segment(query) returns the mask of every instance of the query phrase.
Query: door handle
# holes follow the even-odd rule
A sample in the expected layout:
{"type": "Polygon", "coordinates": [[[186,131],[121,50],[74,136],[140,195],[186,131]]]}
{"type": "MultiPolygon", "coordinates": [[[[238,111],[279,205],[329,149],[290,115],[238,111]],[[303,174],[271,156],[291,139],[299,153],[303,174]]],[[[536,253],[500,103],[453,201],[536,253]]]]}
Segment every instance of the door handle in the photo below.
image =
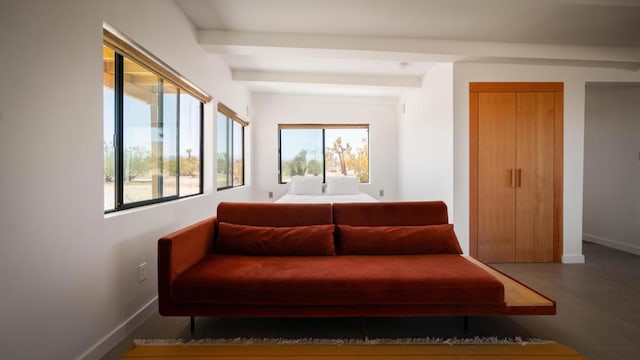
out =
{"type": "Polygon", "coordinates": [[[522,169],[516,169],[516,187],[522,187],[522,169]]]}
{"type": "Polygon", "coordinates": [[[509,187],[514,187],[514,171],[513,169],[509,169],[509,183],[510,183],[509,187]]]}

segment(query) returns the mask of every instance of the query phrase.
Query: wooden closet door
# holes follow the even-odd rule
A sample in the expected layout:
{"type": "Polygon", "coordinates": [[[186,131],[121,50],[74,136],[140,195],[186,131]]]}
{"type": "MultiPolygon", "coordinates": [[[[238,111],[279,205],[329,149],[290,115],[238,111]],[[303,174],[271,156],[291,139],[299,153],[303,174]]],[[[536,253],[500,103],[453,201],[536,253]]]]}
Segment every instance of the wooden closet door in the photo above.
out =
{"type": "Polygon", "coordinates": [[[555,98],[553,92],[517,92],[516,107],[516,195],[515,262],[553,262],[553,245],[554,167],[554,142],[555,98]]]}
{"type": "Polygon", "coordinates": [[[478,211],[478,259],[489,262],[511,262],[515,260],[516,245],[515,241],[516,231],[516,223],[515,219],[516,207],[514,180],[514,170],[516,162],[516,93],[512,92],[507,93],[494,92],[490,93],[480,93],[478,97],[478,208],[482,210],[478,211]]]}
{"type": "Polygon", "coordinates": [[[487,262],[538,262],[561,261],[562,250],[563,178],[563,83],[520,83],[469,83],[470,131],[470,223],[470,255],[487,262]]]}

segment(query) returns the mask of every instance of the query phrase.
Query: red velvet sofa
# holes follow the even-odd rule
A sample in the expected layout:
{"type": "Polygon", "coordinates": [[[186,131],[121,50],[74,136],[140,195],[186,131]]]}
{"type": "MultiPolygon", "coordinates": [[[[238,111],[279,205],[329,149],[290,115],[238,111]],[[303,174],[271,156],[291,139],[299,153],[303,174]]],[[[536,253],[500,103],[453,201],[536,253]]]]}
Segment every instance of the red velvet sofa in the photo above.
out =
{"type": "Polygon", "coordinates": [[[548,310],[516,312],[505,301],[505,287],[501,281],[475,262],[463,256],[443,202],[398,202],[327,204],[223,203],[219,204],[216,215],[161,238],[158,243],[158,285],[160,314],[167,316],[191,316],[193,329],[193,316],[247,317],[353,317],[455,315],[488,315],[552,313],[548,310]]]}

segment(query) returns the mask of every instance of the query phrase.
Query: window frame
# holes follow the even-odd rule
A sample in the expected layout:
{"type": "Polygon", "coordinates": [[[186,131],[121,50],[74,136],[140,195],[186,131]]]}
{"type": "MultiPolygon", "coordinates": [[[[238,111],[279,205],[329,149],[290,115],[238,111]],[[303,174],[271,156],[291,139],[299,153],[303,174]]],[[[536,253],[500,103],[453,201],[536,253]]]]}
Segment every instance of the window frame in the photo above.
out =
{"type": "MultiPolygon", "coordinates": [[[[219,169],[217,168],[219,151],[216,147],[216,190],[219,191],[240,187],[246,185],[246,171],[245,167],[246,161],[246,146],[245,129],[250,123],[241,118],[238,114],[222,103],[218,103],[217,109],[217,113],[224,115],[226,122],[226,152],[228,155],[229,162],[227,170],[227,179],[226,186],[218,187],[217,177],[219,169]],[[242,148],[242,176],[241,183],[237,185],[234,184],[234,139],[234,124],[239,124],[241,130],[242,148]]],[[[216,121],[220,121],[219,116],[216,116],[216,121]]],[[[219,131],[219,124],[217,124],[216,131],[219,131]]]]}
{"type": "Polygon", "coordinates": [[[178,73],[135,43],[105,24],[103,31],[103,47],[107,47],[114,52],[113,92],[114,120],[113,148],[114,160],[114,206],[110,209],[104,209],[105,214],[113,213],[134,208],[186,198],[203,194],[204,186],[204,105],[211,101],[211,97],[188,81],[178,73]],[[164,93],[164,84],[169,83],[176,88],[176,127],[175,131],[176,143],[176,194],[162,197],[124,203],[124,160],[125,150],[124,141],[125,137],[124,106],[125,91],[124,86],[125,81],[124,62],[125,58],[142,67],[158,77],[159,99],[158,111],[163,113],[164,93]],[[185,94],[189,95],[199,102],[199,116],[197,121],[199,130],[198,149],[199,153],[199,190],[197,193],[180,196],[180,97],[185,94]]]}
{"type": "MultiPolygon", "coordinates": [[[[282,167],[282,130],[291,129],[318,129],[322,130],[322,171],[323,183],[326,183],[326,129],[367,129],[367,149],[370,149],[370,124],[355,124],[351,123],[349,124],[278,124],[278,184],[288,184],[282,178],[283,174],[282,167]]],[[[369,174],[369,184],[370,182],[370,166],[368,170],[369,174]]],[[[368,156],[367,161],[370,165],[370,156],[368,156]]]]}

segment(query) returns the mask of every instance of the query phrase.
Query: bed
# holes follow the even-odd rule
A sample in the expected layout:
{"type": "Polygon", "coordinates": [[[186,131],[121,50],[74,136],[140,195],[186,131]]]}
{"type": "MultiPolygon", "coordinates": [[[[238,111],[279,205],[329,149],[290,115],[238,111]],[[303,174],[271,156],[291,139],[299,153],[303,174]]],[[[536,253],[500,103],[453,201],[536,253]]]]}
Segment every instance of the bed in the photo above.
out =
{"type": "Polygon", "coordinates": [[[365,202],[377,202],[378,200],[369,195],[364,193],[341,195],[330,195],[326,194],[316,195],[297,195],[288,193],[275,201],[277,203],[342,203],[365,202]]]}
{"type": "Polygon", "coordinates": [[[326,177],[326,184],[323,184],[321,176],[293,176],[289,184],[288,192],[274,202],[279,203],[342,203],[365,202],[377,202],[378,200],[368,194],[361,192],[359,188],[359,179],[354,176],[330,176],[326,177]]]}

